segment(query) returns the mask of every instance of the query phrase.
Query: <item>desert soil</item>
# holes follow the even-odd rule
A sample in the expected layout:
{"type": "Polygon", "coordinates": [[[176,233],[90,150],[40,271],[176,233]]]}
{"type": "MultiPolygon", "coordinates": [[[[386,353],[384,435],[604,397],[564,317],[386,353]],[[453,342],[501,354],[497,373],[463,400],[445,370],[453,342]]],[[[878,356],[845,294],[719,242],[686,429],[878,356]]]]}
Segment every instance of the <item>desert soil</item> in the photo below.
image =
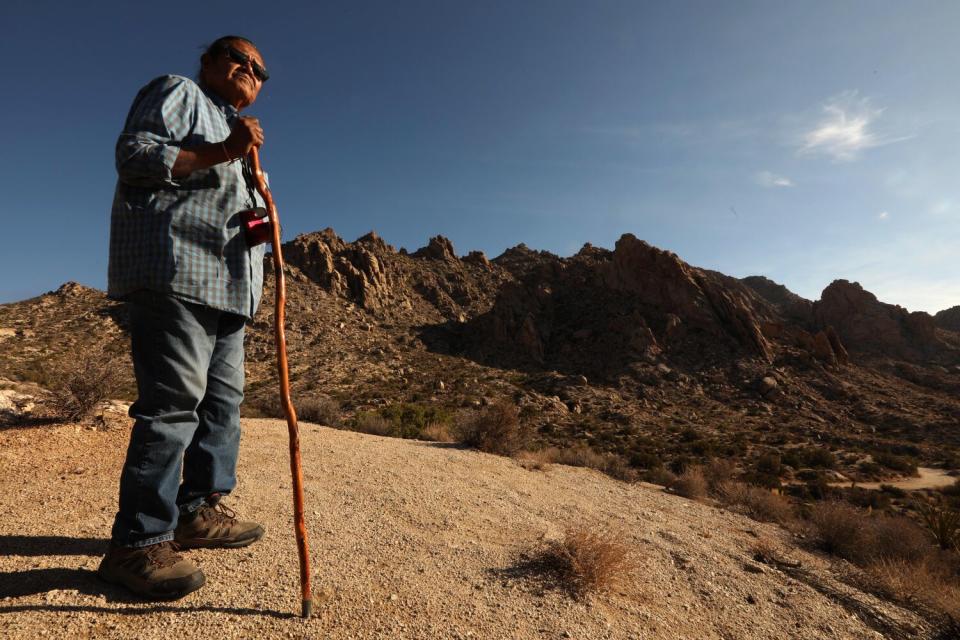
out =
{"type": "Polygon", "coordinates": [[[652,485],[627,485],[587,469],[554,466],[542,471],[525,469],[513,460],[440,444],[375,437],[302,423],[302,442],[315,590],[319,595],[313,619],[299,619],[298,563],[293,534],[286,427],[282,420],[245,420],[238,488],[227,502],[242,515],[260,520],[268,530],[264,540],[244,550],[190,551],[209,577],[205,588],[171,603],[139,603],[122,589],[100,583],[94,573],[106,545],[116,499],[118,475],[128,435],[127,426],[98,430],[72,425],[0,430],[0,615],[0,636],[7,638],[485,638],[657,638],[722,639],[924,637],[929,630],[922,619],[843,584],[836,576],[845,568],[794,548],[785,532],[726,511],[673,496],[652,485]],[[621,586],[579,601],[524,564],[524,554],[573,525],[620,531],[636,558],[636,568],[621,586]],[[792,570],[754,562],[752,549],[762,539],[802,565],[792,570]]]}

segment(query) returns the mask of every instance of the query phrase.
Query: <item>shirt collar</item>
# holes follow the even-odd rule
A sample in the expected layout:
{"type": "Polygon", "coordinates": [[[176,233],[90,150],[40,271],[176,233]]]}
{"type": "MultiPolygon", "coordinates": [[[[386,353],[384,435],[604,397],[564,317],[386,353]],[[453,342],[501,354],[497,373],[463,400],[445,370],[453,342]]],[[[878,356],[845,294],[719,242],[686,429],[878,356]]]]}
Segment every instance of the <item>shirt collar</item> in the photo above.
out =
{"type": "Polygon", "coordinates": [[[230,104],[209,88],[201,85],[201,87],[205,94],[224,115],[229,123],[231,122],[239,116],[239,111],[234,105],[230,104]]]}

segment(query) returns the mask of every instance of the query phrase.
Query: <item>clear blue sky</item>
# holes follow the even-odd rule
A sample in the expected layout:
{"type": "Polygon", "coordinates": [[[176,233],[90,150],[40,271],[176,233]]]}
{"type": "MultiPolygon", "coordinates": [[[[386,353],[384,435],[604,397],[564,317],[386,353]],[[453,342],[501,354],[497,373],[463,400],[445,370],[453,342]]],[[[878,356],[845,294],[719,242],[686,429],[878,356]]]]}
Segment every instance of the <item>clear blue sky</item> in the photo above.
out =
{"type": "Polygon", "coordinates": [[[135,91],[158,74],[195,74],[202,45],[227,32],[247,36],[260,47],[272,77],[248,113],[260,117],[267,135],[263,155],[287,238],[329,226],[350,241],[373,228],[393,245],[416,249],[434,234],[449,236],[460,254],[479,248],[492,257],[518,243],[568,256],[586,242],[610,248],[627,231],[692,263],[739,277],[761,273],[814,300],[833,278],[854,279],[886,301],[931,313],[960,303],[960,2],[680,2],[527,0],[469,2],[463,0],[302,3],[264,2],[59,2],[5,0],[0,6],[0,58],[4,63],[0,208],[8,242],[0,256],[0,303],[31,297],[69,280],[105,288],[110,205],[115,182],[112,149],[135,91]]]}

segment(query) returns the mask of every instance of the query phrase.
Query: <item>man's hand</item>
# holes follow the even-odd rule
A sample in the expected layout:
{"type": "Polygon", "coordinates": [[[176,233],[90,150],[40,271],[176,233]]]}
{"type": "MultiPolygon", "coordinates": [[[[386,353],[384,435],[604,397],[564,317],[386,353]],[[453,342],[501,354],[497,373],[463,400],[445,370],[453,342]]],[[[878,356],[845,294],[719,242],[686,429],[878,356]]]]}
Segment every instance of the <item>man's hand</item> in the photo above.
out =
{"type": "Polygon", "coordinates": [[[262,146],[264,141],[263,131],[257,118],[242,116],[235,121],[231,133],[224,142],[227,152],[231,159],[248,155],[252,148],[262,146]]]}
{"type": "Polygon", "coordinates": [[[249,117],[239,117],[235,123],[228,138],[222,142],[217,142],[181,148],[172,169],[172,174],[174,178],[184,177],[195,171],[200,170],[238,158],[245,157],[254,146],[261,147],[264,141],[263,131],[257,118],[249,117]]]}

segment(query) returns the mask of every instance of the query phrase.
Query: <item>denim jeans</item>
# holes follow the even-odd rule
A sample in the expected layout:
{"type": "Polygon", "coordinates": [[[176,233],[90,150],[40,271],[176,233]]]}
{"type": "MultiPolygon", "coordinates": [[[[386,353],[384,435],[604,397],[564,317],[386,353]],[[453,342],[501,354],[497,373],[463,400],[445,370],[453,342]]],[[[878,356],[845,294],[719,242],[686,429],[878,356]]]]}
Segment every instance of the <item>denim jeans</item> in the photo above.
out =
{"type": "Polygon", "coordinates": [[[119,507],[111,535],[116,545],[140,547],[172,539],[180,513],[195,511],[210,494],[228,494],[236,485],[235,474],[240,435],[240,405],[243,398],[245,317],[184,301],[167,294],[142,289],[128,296],[132,353],[139,397],[128,412],[135,421],[120,481],[119,507]]]}

